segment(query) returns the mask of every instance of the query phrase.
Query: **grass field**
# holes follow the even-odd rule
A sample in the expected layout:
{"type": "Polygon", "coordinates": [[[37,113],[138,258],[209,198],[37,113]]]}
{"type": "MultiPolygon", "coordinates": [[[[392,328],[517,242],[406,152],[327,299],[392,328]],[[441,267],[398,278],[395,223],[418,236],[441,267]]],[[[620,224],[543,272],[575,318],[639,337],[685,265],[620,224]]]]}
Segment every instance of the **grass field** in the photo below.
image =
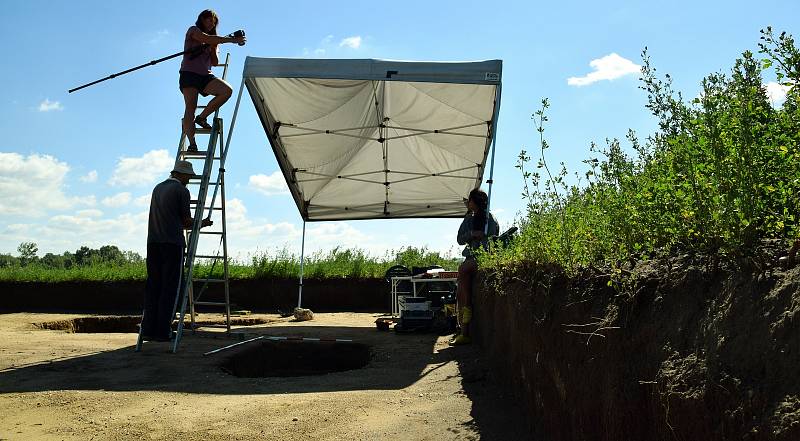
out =
{"type": "MultiPolygon", "coordinates": [[[[362,278],[383,277],[389,267],[399,264],[410,268],[414,266],[423,267],[437,265],[450,270],[456,269],[461,258],[450,258],[423,248],[410,247],[399,251],[389,253],[381,257],[375,257],[357,249],[334,249],[325,253],[316,253],[305,257],[304,278],[362,278]]],[[[32,259],[28,262],[11,264],[0,268],[0,281],[27,281],[50,282],[75,281],[125,281],[146,279],[146,266],[140,256],[108,260],[99,258],[91,259],[85,264],[73,264],[68,268],[49,265],[42,259],[32,259]]],[[[282,250],[272,254],[264,253],[251,257],[250,262],[234,261],[229,267],[229,276],[233,279],[274,278],[293,278],[299,276],[300,266],[300,256],[282,250]]],[[[222,273],[222,264],[200,263],[196,268],[198,276],[206,276],[210,273],[220,277],[222,273]]]]}

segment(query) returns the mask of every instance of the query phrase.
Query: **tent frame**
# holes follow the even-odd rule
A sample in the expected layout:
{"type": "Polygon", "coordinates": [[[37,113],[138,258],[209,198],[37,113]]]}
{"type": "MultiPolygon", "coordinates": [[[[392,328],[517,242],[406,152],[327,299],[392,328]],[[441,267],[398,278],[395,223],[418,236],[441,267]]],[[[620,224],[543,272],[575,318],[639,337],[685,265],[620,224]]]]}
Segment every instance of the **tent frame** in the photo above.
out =
{"type": "MultiPolygon", "coordinates": [[[[502,85],[499,72],[496,78],[490,79],[488,72],[485,80],[493,82],[496,86],[494,105],[491,121],[430,130],[387,125],[382,122],[375,125],[325,130],[303,127],[298,124],[276,121],[274,133],[270,133],[268,122],[257,112],[275,154],[279,154],[278,147],[283,150],[282,138],[324,134],[381,142],[385,159],[388,141],[422,135],[435,134],[484,138],[491,141],[487,143],[490,157],[489,179],[485,181],[489,185],[487,212],[491,205],[495,154],[502,85]],[[374,138],[351,134],[346,132],[379,128],[379,138],[374,138]],[[455,131],[467,128],[475,127],[483,124],[487,125],[487,135],[482,135],[455,131]],[[286,126],[306,133],[278,135],[280,128],[286,126]],[[392,137],[387,134],[389,129],[414,132],[392,137]]],[[[278,161],[285,178],[291,178],[298,182],[308,182],[318,180],[344,179],[385,186],[387,193],[390,184],[434,177],[444,177],[458,179],[475,179],[471,176],[451,175],[475,167],[465,167],[426,174],[417,172],[389,170],[384,159],[384,169],[348,175],[329,175],[298,169],[287,172],[284,168],[282,161],[278,161]],[[358,177],[383,173],[384,180],[371,180],[358,177]],[[389,173],[412,176],[394,181],[389,181],[389,173]],[[319,177],[306,179],[297,179],[297,173],[319,177]]],[[[483,84],[479,81],[462,79],[450,81],[439,79],[426,79],[424,74],[399,75],[397,70],[386,70],[386,78],[362,78],[366,81],[408,81],[471,84],[483,84]]],[[[297,308],[302,308],[302,299],[304,268],[304,252],[307,221],[326,221],[330,219],[309,219],[308,212],[298,204],[303,222],[297,308]]],[[[373,203],[362,206],[345,207],[345,210],[375,214],[386,213],[386,204],[373,203]]],[[[243,72],[227,143],[229,147],[247,77],[243,72]]],[[[392,218],[415,218],[419,216],[402,216],[403,209],[394,209],[403,204],[393,203],[392,218]]],[[[323,75],[315,78],[342,79],[351,79],[332,75],[323,75]]],[[[366,216],[362,218],[349,218],[346,220],[376,219],[376,216],[366,216]]],[[[302,201],[301,194],[293,194],[294,201],[302,201]]],[[[294,186],[289,186],[291,193],[298,193],[294,186]]],[[[481,170],[484,166],[479,163],[474,166],[481,170]]],[[[283,77],[294,77],[288,71],[283,77]]],[[[430,216],[430,218],[443,217],[449,218],[453,216],[430,216]]],[[[375,96],[375,106],[379,107],[379,102],[375,96]]],[[[488,221],[484,232],[488,234],[488,221]]],[[[377,115],[384,114],[378,109],[377,115]]],[[[315,76],[303,76],[308,79],[315,76]]],[[[480,172],[480,180],[484,176],[480,172]]],[[[262,103],[264,98],[259,97],[262,103]]]]}

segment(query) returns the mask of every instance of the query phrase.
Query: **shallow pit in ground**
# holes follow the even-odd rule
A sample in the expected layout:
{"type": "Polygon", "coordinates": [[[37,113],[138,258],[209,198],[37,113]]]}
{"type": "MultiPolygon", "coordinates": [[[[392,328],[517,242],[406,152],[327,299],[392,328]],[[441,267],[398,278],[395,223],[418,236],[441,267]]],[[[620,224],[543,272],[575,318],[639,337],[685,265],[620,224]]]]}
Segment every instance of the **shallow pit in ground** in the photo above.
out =
{"type": "Polygon", "coordinates": [[[362,368],[369,363],[371,353],[369,345],[352,342],[325,342],[297,340],[261,340],[241,346],[221,365],[224,371],[234,376],[251,378],[258,377],[283,377],[319,375],[362,368]]]}
{"type": "Polygon", "coordinates": [[[83,317],[71,319],[36,323],[34,325],[41,329],[56,330],[62,330],[71,333],[134,333],[138,332],[138,326],[141,320],[140,316],[99,316],[95,317],[83,317]]]}
{"type": "MultiPolygon", "coordinates": [[[[73,319],[34,323],[35,326],[41,329],[54,330],[61,330],[70,333],[138,333],[141,316],[134,315],[130,316],[105,316],[83,317],[73,319]]],[[[249,318],[231,318],[231,326],[252,326],[270,323],[270,320],[259,318],[247,317],[249,318]]],[[[204,320],[197,320],[196,324],[200,326],[207,325],[220,325],[225,324],[224,319],[210,320],[202,319],[204,320]]],[[[190,320],[186,319],[184,323],[188,326],[190,320]]]]}

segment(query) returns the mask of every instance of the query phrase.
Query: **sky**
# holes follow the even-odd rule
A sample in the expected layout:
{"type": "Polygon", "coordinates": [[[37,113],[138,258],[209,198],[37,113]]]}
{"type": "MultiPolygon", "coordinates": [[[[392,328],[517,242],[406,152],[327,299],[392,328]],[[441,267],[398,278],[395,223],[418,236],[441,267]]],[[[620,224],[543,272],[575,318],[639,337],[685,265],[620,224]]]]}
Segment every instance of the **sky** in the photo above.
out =
{"type": "MultiPolygon", "coordinates": [[[[759,30],[768,26],[800,36],[800,3],[796,1],[690,1],[652,2],[418,1],[387,2],[337,1],[136,2],[7,0],[3,2],[4,25],[0,31],[7,52],[0,75],[3,90],[0,123],[0,251],[14,255],[20,242],[36,242],[42,255],[110,244],[145,255],[149,196],[153,186],[169,175],[179,140],[183,103],[178,87],[179,57],[70,94],[66,90],[181,50],[185,33],[202,9],[212,8],[220,15],[219,34],[245,29],[247,46],[224,45],[219,48],[232,56],[228,79],[237,94],[245,57],[366,58],[430,61],[503,60],[503,94],[499,120],[491,209],[504,229],[512,225],[523,209],[521,173],[514,166],[522,148],[538,156],[538,136],[531,117],[544,97],[551,101],[545,135],[551,147],[546,156],[550,165],[564,161],[570,170],[581,172],[592,142],[603,144],[608,138],[623,138],[630,128],[643,137],[655,130],[655,121],[645,108],[646,94],[638,87],[642,50],[646,47],[658,74],[671,74],[675,87],[689,99],[698,95],[702,78],[713,72],[727,72],[744,50],[758,51],[759,30]]],[[[283,250],[299,254],[303,222],[282,178],[252,103],[243,98],[225,167],[229,252],[239,259],[283,250]]],[[[461,219],[334,221],[307,223],[306,253],[325,252],[336,247],[357,248],[377,257],[411,245],[457,256],[455,237],[461,219]]],[[[235,102],[234,98],[222,108],[221,117],[230,122],[235,102]]],[[[769,88],[776,106],[782,101],[782,90],[772,83],[769,88]]]]}

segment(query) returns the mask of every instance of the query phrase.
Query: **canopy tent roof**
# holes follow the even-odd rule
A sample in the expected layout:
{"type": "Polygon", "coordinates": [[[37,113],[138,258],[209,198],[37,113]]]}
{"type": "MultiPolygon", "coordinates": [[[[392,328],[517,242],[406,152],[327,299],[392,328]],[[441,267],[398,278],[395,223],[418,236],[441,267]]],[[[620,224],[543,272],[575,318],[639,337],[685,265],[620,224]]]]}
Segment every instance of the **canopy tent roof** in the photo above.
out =
{"type": "Polygon", "coordinates": [[[243,78],[292,195],[304,221],[425,217],[462,217],[465,211],[463,200],[471,189],[480,186],[495,131],[500,99],[502,62],[498,60],[471,62],[414,62],[365,59],[346,60],[258,58],[248,57],[245,63],[243,78]]]}

